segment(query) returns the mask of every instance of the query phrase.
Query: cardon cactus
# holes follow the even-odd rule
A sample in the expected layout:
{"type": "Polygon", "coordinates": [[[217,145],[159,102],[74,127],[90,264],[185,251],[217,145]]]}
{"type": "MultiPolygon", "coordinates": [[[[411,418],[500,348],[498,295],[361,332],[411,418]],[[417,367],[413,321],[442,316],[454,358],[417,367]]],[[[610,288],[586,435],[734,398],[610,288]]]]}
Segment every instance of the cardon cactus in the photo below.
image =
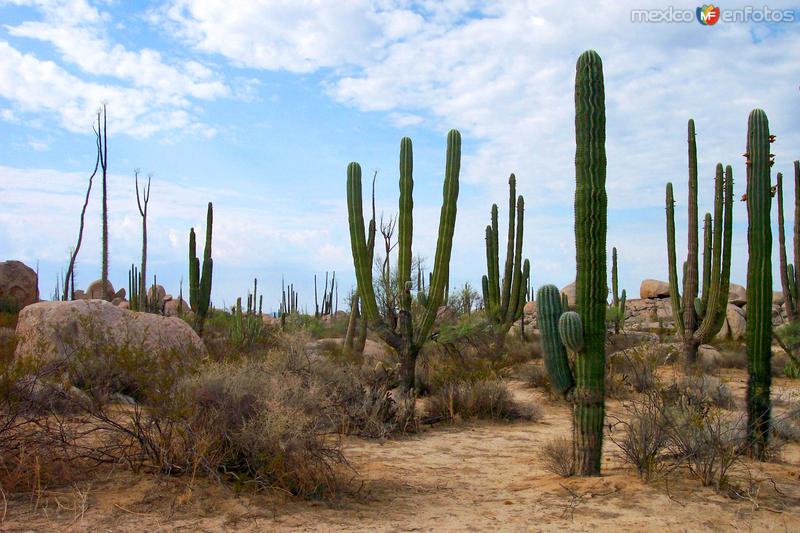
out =
{"type": "Polygon", "coordinates": [[[624,328],[626,301],[628,299],[624,288],[620,296],[618,290],[618,273],[617,250],[614,246],[612,250],[612,303],[610,307],[612,321],[614,325],[614,329],[617,334],[624,328]]]}
{"type": "Polygon", "coordinates": [[[189,286],[190,306],[195,314],[195,328],[199,334],[202,334],[210,303],[213,268],[213,260],[211,256],[213,218],[213,207],[210,201],[207,208],[206,235],[202,266],[202,271],[196,252],[196,238],[194,228],[190,229],[189,244],[189,286]]]}
{"type": "Polygon", "coordinates": [[[765,459],[769,435],[771,405],[770,401],[772,324],[771,320],[772,294],[772,264],[771,260],[772,238],[770,218],[771,198],[771,184],[770,169],[772,162],[768,117],[762,109],[755,109],[750,113],[748,121],[746,158],[747,174],[748,246],[747,293],[747,322],[746,326],[748,369],[747,404],[748,421],[747,432],[751,453],[755,458],[765,459]]]}
{"type": "Polygon", "coordinates": [[[575,91],[576,171],[575,215],[576,263],[576,311],[557,316],[557,289],[550,285],[539,290],[540,328],[551,378],[557,388],[567,393],[574,405],[574,449],[578,473],[585,476],[600,475],[604,413],[605,349],[607,296],[606,243],[607,217],[605,134],[605,105],[602,60],[595,51],[586,51],[577,61],[575,91]],[[569,370],[562,346],[569,348],[575,355],[574,387],[569,388],[570,379],[555,373],[550,369],[569,370]],[[559,332],[559,339],[553,339],[555,330],[559,332]]]}
{"type": "Polygon", "coordinates": [[[482,277],[483,298],[487,316],[503,339],[513,323],[522,316],[530,274],[530,262],[522,259],[524,202],[522,195],[516,196],[516,177],[512,173],[509,180],[509,216],[505,266],[502,283],[500,285],[499,257],[498,207],[494,204],[491,210],[491,224],[486,227],[486,242],[487,274],[482,277]]]}
{"type": "Polygon", "coordinates": [[[420,350],[429,337],[440,305],[444,302],[449,276],[449,268],[458,199],[461,148],[461,135],[456,129],[448,133],[443,197],[433,271],[429,288],[423,304],[422,318],[412,321],[411,275],[413,222],[413,162],[412,143],[409,138],[402,138],[400,145],[400,171],[399,186],[400,190],[398,228],[398,285],[401,289],[397,327],[393,329],[380,315],[372,282],[372,261],[365,233],[362,201],[361,168],[357,162],[349,163],[347,171],[347,194],[348,216],[352,253],[363,314],[381,339],[395,349],[400,356],[400,375],[402,388],[406,391],[412,391],[415,386],[415,372],[416,360],[420,350]]]}
{"type": "Polygon", "coordinates": [[[683,340],[687,367],[691,369],[696,361],[699,346],[709,341],[720,331],[725,319],[730,277],[733,200],[733,180],[731,166],[726,167],[724,174],[722,164],[717,164],[715,182],[714,215],[706,214],[704,221],[704,238],[703,287],[702,297],[698,298],[700,280],[698,269],[697,157],[694,121],[690,119],[688,123],[689,180],[688,187],[688,258],[683,264],[683,298],[679,290],[675,244],[675,224],[673,186],[668,182],[666,189],[667,250],[668,254],[670,295],[677,333],[683,340]]]}
{"type": "Polygon", "coordinates": [[[788,263],[787,259],[783,202],[783,175],[777,172],[778,221],[779,227],[779,254],[781,283],[788,321],[793,321],[797,318],[799,301],[798,296],[798,289],[800,282],[797,277],[800,272],[795,266],[800,264],[800,161],[794,161],[794,188],[795,192],[794,205],[793,247],[794,263],[788,263]]]}

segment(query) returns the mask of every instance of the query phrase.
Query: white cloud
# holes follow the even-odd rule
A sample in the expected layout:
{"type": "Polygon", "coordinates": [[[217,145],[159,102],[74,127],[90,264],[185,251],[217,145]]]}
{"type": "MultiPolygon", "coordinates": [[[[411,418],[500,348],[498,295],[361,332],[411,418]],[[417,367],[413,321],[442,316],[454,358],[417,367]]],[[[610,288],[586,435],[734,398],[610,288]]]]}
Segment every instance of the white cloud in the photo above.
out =
{"type": "Polygon", "coordinates": [[[73,131],[85,131],[99,103],[108,102],[121,119],[115,124],[119,130],[137,136],[149,136],[162,131],[183,132],[188,131],[211,137],[216,129],[200,122],[189,110],[193,99],[207,100],[231,95],[231,90],[207,67],[196,61],[166,61],[160,52],[146,48],[134,52],[114,42],[104,28],[112,22],[109,16],[83,0],[16,0],[14,4],[34,6],[42,14],[43,20],[37,21],[28,20],[16,25],[5,25],[6,30],[12,37],[42,41],[52,45],[65,63],[77,66],[82,74],[72,74],[55,62],[42,60],[32,54],[20,52],[8,42],[0,41],[0,95],[14,103],[16,108],[29,112],[43,112],[56,113],[62,125],[73,131]],[[108,77],[118,81],[99,83],[88,78],[108,77]]]}

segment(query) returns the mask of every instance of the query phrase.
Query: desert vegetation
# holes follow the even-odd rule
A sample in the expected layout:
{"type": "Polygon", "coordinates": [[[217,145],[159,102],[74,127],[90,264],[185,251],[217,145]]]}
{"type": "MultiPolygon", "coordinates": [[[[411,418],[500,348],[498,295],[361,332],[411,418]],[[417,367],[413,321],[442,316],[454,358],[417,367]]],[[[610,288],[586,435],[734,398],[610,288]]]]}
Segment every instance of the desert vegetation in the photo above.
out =
{"type": "Polygon", "coordinates": [[[188,233],[187,301],[148,279],[147,224],[151,177],[142,189],[138,169],[133,179],[142,226],[142,256],[128,274],[128,289],[115,292],[108,276],[106,109],[98,113],[95,128],[97,163],[89,179],[77,240],[52,301],[39,301],[38,279],[26,265],[11,261],[0,265],[0,486],[4,503],[0,524],[3,528],[76,529],[186,527],[199,529],[478,528],[516,529],[579,528],[692,528],[711,507],[722,518],[703,527],[800,528],[800,382],[798,298],[800,249],[800,163],[795,161],[794,266],[787,261],[781,172],[772,188],[773,142],[766,113],[756,108],[742,124],[747,170],[747,288],[731,284],[734,184],[731,166],[716,165],[713,211],[703,217],[702,265],[700,261],[697,146],[694,120],[688,119],[688,249],[681,276],[676,250],[673,184],[666,183],[666,236],[669,282],[643,281],[638,301],[619,288],[618,273],[625,264],[612,246],[610,272],[607,258],[606,125],[603,63],[592,50],[580,54],[575,69],[575,283],[561,289],[543,280],[531,291],[537,258],[524,259],[524,198],[516,192],[517,176],[510,173],[506,249],[501,273],[499,208],[492,204],[485,232],[486,271],[478,294],[469,283],[451,291],[450,273],[461,169],[461,133],[452,129],[447,136],[441,206],[432,268],[427,277],[422,256],[413,254],[414,224],[432,224],[414,213],[413,144],[408,136],[400,139],[398,216],[376,219],[374,174],[369,221],[365,220],[361,165],[355,161],[342,170],[355,283],[338,310],[342,274],[326,273],[320,299],[315,288],[313,313],[302,310],[294,284],[283,279],[278,315],[264,314],[258,279],[229,309],[213,305],[213,204],[208,202],[202,255],[194,227],[188,233]],[[98,172],[102,182],[102,277],[83,291],[75,290],[74,275],[92,183],[98,172]],[[777,191],[781,293],[773,293],[771,207],[777,191]],[[379,231],[385,250],[375,253],[379,231]]]}

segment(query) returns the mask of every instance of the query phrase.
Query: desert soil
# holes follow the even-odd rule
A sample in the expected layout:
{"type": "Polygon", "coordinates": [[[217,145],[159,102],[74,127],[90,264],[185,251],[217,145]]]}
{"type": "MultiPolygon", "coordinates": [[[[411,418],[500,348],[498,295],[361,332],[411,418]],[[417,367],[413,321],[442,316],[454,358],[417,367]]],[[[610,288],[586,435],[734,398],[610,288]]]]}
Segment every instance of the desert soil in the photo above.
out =
{"type": "MultiPolygon", "coordinates": [[[[667,481],[642,483],[631,468],[622,466],[610,441],[606,445],[602,478],[564,479],[544,471],[538,452],[544,443],[556,436],[570,434],[568,406],[545,399],[540,392],[513,383],[514,394],[522,401],[542,403],[546,415],[540,422],[482,423],[424,428],[418,435],[382,442],[347,438],[344,450],[354,469],[349,491],[334,502],[296,500],[273,494],[236,495],[231,490],[200,477],[190,483],[187,479],[158,477],[119,470],[89,481],[34,496],[10,496],[1,530],[76,531],[438,531],[719,531],[754,530],[800,531],[800,444],[787,446],[779,462],[748,466],[754,479],[761,479],[758,496],[747,499],[727,497],[678,472],[667,481]]],[[[787,380],[775,380],[776,410],[800,399],[800,389],[788,387],[787,380]]],[[[744,372],[729,370],[726,379],[743,403],[744,372]]],[[[620,413],[620,403],[609,402],[609,414],[620,413]]]]}

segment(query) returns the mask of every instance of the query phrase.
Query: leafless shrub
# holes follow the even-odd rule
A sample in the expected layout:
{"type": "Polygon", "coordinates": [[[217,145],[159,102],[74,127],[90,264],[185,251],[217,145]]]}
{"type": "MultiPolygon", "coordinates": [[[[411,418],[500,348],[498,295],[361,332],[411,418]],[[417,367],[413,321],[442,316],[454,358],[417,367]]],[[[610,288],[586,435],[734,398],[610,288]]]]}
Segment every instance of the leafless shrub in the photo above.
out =
{"type": "Polygon", "coordinates": [[[709,402],[715,406],[723,409],[732,410],[736,407],[734,398],[729,386],[717,377],[706,375],[695,375],[682,377],[674,386],[681,395],[685,396],[691,401],[696,404],[704,404],[709,402]]]}
{"type": "Polygon", "coordinates": [[[570,477],[576,475],[576,465],[573,444],[570,438],[563,437],[558,437],[544,444],[542,448],[541,456],[543,463],[544,469],[549,472],[562,477],[570,477]]]}
{"type": "Polygon", "coordinates": [[[635,467],[641,479],[647,481],[663,467],[664,454],[669,441],[669,436],[665,422],[664,407],[660,394],[656,391],[649,391],[642,398],[625,403],[624,408],[626,412],[626,418],[616,418],[609,436],[611,441],[619,447],[620,453],[624,462],[635,467]]]}

